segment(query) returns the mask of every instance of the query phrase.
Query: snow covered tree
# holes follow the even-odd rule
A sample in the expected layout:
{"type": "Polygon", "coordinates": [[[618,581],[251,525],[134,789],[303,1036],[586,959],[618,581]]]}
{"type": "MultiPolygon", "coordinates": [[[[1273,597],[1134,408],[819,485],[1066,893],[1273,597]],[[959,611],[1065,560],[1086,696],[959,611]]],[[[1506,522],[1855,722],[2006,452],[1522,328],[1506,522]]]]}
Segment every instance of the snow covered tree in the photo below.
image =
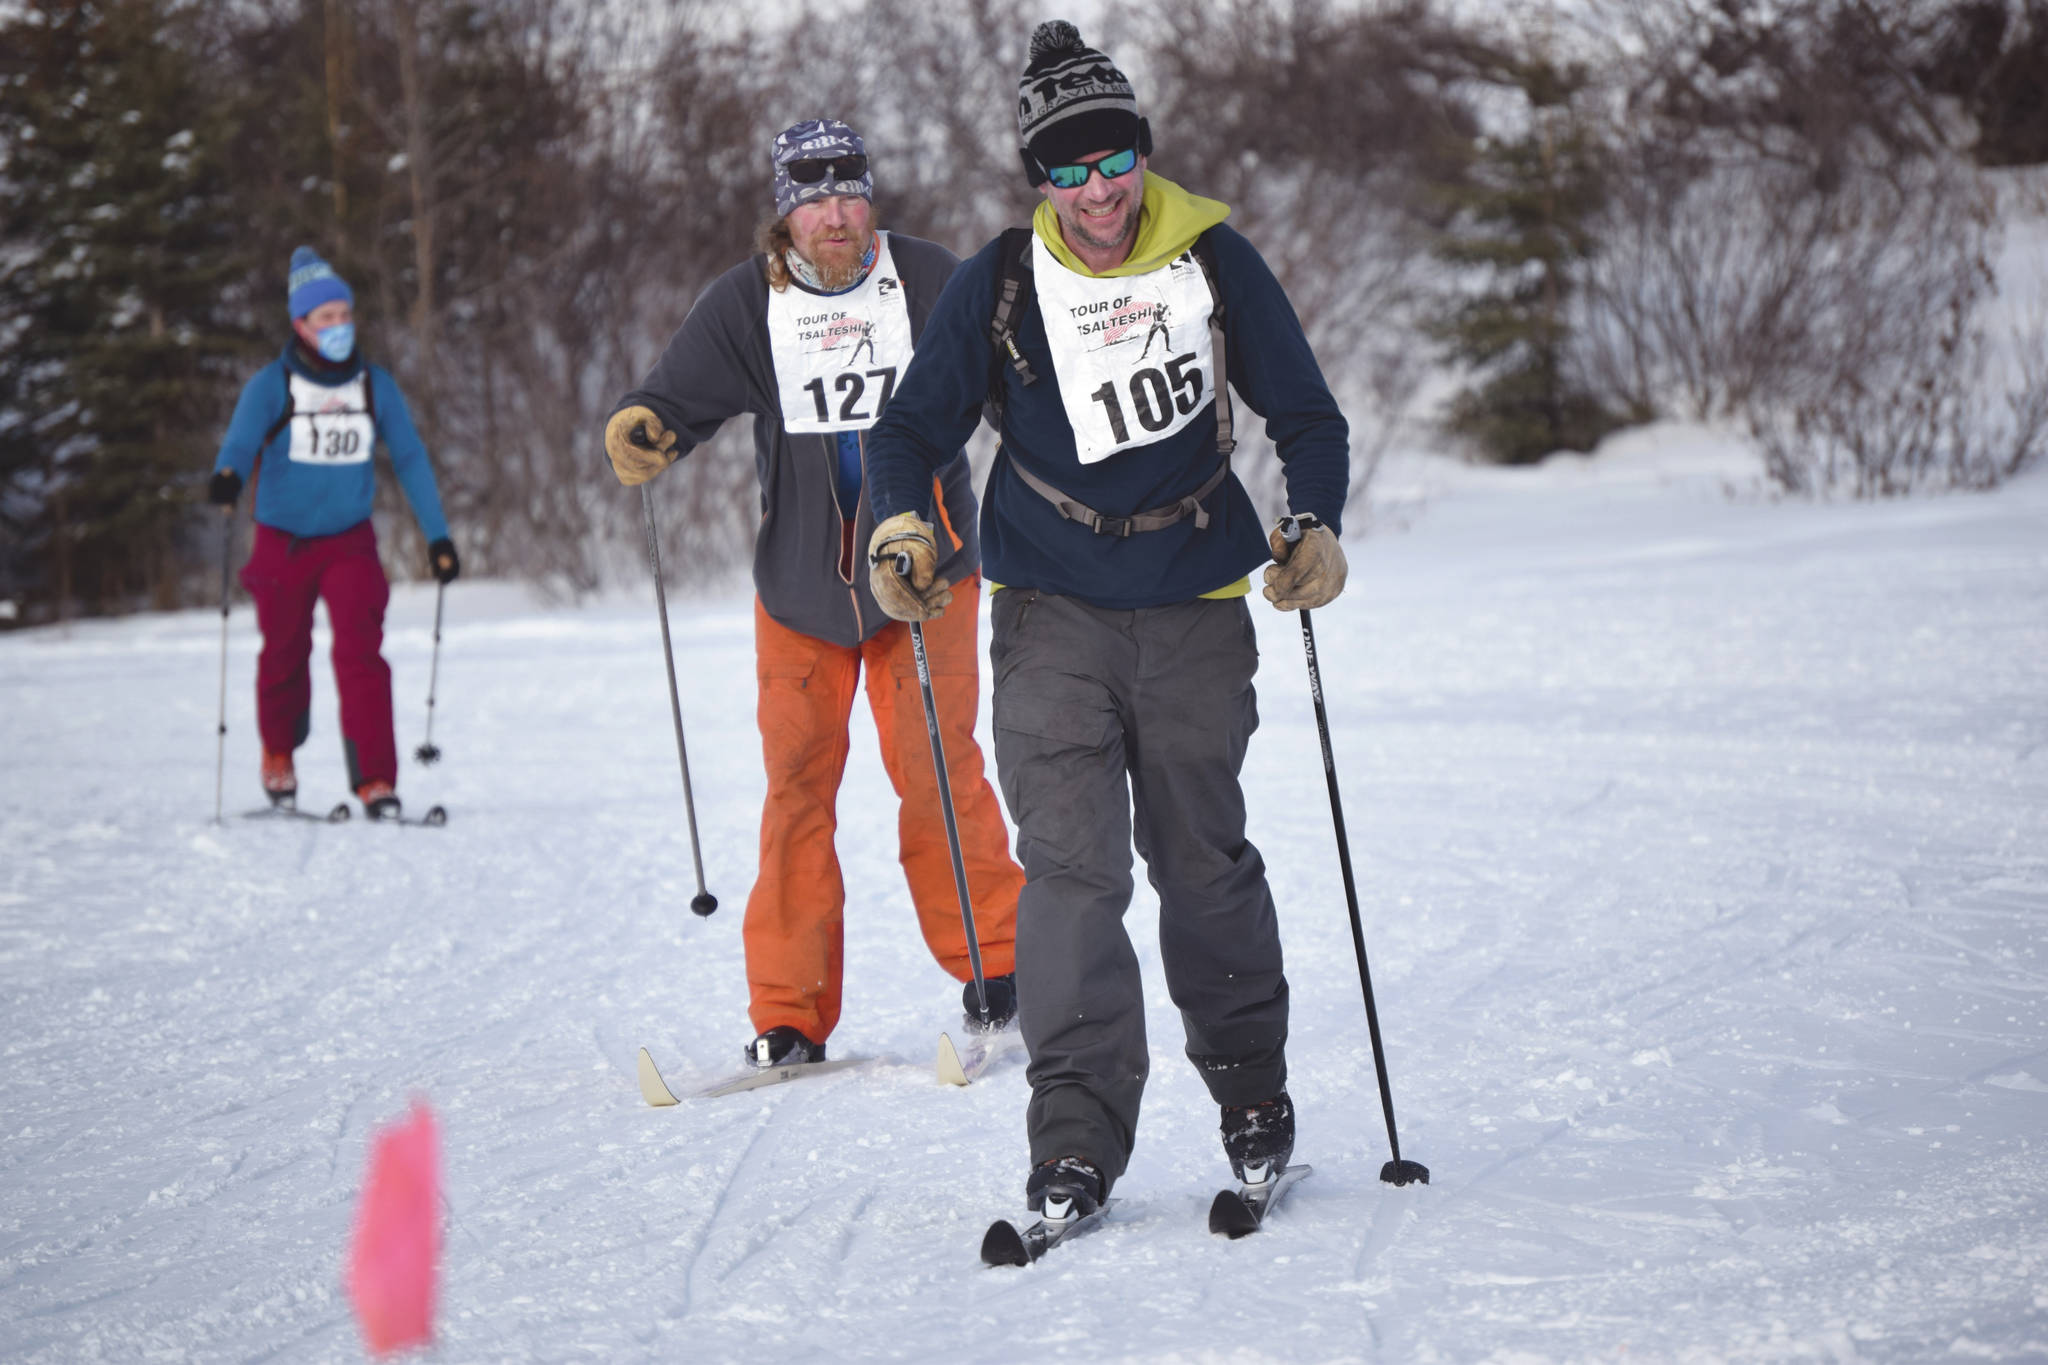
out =
{"type": "Polygon", "coordinates": [[[179,600],[183,543],[195,520],[193,491],[204,479],[223,412],[222,365],[243,343],[222,307],[222,290],[235,271],[222,109],[205,85],[191,8],[168,0],[42,1],[0,19],[0,202],[0,516],[10,532],[0,565],[0,588],[27,596],[31,617],[179,600]]]}

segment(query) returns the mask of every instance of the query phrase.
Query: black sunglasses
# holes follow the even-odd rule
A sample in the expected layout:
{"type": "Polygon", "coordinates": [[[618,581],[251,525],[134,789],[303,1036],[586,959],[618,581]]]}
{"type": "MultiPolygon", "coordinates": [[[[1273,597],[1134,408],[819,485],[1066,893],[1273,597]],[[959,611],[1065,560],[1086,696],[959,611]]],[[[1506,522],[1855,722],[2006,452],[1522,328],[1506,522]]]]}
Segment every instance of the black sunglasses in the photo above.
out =
{"type": "Polygon", "coordinates": [[[830,177],[834,182],[858,180],[868,172],[868,158],[863,154],[850,154],[828,159],[801,159],[790,162],[784,168],[791,181],[801,184],[813,184],[830,177]]]}

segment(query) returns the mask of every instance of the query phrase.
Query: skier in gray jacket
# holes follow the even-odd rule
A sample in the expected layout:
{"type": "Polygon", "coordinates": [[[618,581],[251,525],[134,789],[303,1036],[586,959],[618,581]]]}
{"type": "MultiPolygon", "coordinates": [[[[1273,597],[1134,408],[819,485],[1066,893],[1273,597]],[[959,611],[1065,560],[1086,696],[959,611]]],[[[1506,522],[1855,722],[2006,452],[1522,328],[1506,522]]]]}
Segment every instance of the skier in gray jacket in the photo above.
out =
{"type": "MultiPolygon", "coordinates": [[[[981,1027],[908,628],[883,613],[872,595],[864,554],[875,523],[864,476],[866,434],[888,402],[957,259],[942,246],[873,227],[873,184],[862,139],[838,120],[808,120],[781,132],[773,144],[777,217],[762,230],[759,252],[708,286],[643,384],[620,399],[606,425],[605,450],[621,483],[640,485],[713,436],[726,419],[751,413],[762,514],[755,550],[758,710],[768,781],[761,826],[760,870],[747,907],[744,931],[756,1065],[820,1060],[841,1012],[843,880],[833,847],[836,795],[849,751],[849,713],[863,668],[886,769],[899,797],[899,851],[921,928],[935,960],[961,982],[969,1027],[981,1027]]],[[[926,629],[927,654],[994,1027],[1014,1018],[1013,921],[1022,879],[973,731],[979,696],[977,511],[966,453],[957,449],[928,482],[947,546],[936,572],[963,590],[954,612],[926,629]]]]}

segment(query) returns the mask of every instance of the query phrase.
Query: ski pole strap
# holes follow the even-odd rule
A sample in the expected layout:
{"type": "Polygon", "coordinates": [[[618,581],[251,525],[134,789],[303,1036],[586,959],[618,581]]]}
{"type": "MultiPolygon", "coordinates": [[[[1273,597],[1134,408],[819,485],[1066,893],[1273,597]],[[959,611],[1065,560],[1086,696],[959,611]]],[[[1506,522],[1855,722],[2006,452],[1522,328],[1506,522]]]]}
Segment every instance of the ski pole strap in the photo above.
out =
{"type": "Polygon", "coordinates": [[[1126,538],[1135,533],[1161,530],[1192,517],[1198,530],[1207,528],[1211,517],[1201,502],[1221,485],[1231,471],[1227,457],[1200,487],[1173,503],[1126,517],[1108,515],[1086,505],[1029,472],[1014,457],[1009,460],[1010,467],[1027,487],[1052,504],[1064,518],[1085,525],[1096,534],[1126,538]]]}

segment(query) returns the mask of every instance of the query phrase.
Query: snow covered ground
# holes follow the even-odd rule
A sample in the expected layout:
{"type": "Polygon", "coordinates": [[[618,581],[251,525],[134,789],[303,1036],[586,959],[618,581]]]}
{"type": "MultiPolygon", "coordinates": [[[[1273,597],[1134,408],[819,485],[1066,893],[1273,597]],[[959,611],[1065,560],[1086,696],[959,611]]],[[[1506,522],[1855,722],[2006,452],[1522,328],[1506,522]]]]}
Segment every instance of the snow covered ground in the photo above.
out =
{"type": "MultiPolygon", "coordinates": [[[[1380,1185],[1386,1151],[1295,622],[1260,607],[1262,716],[1246,780],[1282,914],[1295,1002],[1292,1088],[1312,1176],[1256,1238],[1229,1244],[1204,1232],[1206,1201],[1225,1176],[1213,1109],[1179,1052],[1143,893],[1128,920],[1144,958],[1157,1068],[1117,1220],[1026,1272],[977,1267],[981,1229],[1021,1203],[1025,1085],[1016,1062],[963,1092],[935,1084],[929,1060],[960,992],[922,953],[892,854],[894,809],[860,715],[838,846],[849,870],[847,1013],[832,1048],[874,1064],[815,1081],[657,1112],[638,1098],[631,1060],[646,1043],[678,1083],[727,1069],[748,1036],[739,938],[762,782],[752,720],[749,603],[733,593],[675,604],[676,639],[716,917],[697,921],[652,601],[547,610],[498,585],[450,589],[435,736],[446,758],[401,780],[410,805],[447,804],[445,830],[240,821],[256,797],[252,617],[234,612],[226,826],[212,825],[219,617],[202,611],[0,636],[0,1356],[12,1361],[351,1361],[363,1352],[338,1280],[370,1133],[425,1094],[443,1120],[448,1230],[438,1360],[1741,1361],[2048,1361],[2048,476],[1990,496],[1828,507],[1724,496],[1740,455],[1670,427],[1529,472],[1390,464],[1379,533],[1353,537],[1350,591],[1316,618],[1405,1155],[1430,1165],[1429,1187],[1380,1185]]],[[[409,589],[391,612],[402,751],[421,739],[433,597],[409,589]]],[[[309,805],[344,796],[323,641],[302,780],[309,805]]]]}

